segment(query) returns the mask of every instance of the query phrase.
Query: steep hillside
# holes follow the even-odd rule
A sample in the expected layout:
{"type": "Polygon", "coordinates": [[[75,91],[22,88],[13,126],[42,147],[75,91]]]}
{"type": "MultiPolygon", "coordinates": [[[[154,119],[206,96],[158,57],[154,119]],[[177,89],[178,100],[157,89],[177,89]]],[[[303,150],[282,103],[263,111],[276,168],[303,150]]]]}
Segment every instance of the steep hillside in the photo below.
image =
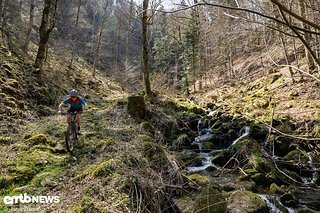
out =
{"type": "Polygon", "coordinates": [[[1,46],[1,121],[0,152],[0,206],[1,212],[29,211],[40,212],[134,212],[138,209],[142,211],[165,209],[172,210],[171,195],[166,186],[177,180],[174,176],[179,173],[175,162],[171,160],[169,156],[161,144],[155,143],[156,138],[148,132],[139,120],[135,120],[127,113],[126,104],[128,94],[119,86],[99,74],[96,79],[92,78],[90,68],[80,61],[75,64],[73,69],[67,68],[64,61],[53,56],[48,60],[48,64],[45,69],[41,70],[34,69],[31,62],[27,59],[12,53],[8,48],[1,46]],[[76,88],[88,102],[90,109],[83,114],[82,134],[74,155],[66,152],[64,137],[66,126],[65,117],[57,114],[57,105],[68,95],[70,88],[76,88]],[[26,204],[19,202],[13,206],[4,203],[6,197],[19,195],[34,196],[59,196],[59,203],[26,204]]]}

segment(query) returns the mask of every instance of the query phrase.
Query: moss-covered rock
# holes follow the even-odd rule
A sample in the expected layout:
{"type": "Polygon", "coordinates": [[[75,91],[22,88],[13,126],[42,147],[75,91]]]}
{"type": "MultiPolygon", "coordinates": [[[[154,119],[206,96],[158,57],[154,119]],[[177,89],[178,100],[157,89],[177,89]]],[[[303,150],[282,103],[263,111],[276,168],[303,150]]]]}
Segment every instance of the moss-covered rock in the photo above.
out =
{"type": "Polygon", "coordinates": [[[240,188],[248,191],[256,192],[258,191],[256,183],[252,181],[241,181],[240,183],[239,181],[240,188]]]}
{"type": "Polygon", "coordinates": [[[55,143],[47,139],[49,138],[44,134],[35,134],[25,140],[26,144],[27,144],[31,146],[40,145],[46,145],[55,146],[55,143]]]}
{"type": "Polygon", "coordinates": [[[203,186],[209,184],[210,180],[210,178],[209,177],[198,174],[191,174],[193,175],[189,175],[188,178],[193,181],[197,184],[201,186],[203,186]]]}
{"type": "Polygon", "coordinates": [[[206,186],[208,187],[203,187],[200,192],[196,199],[195,206],[195,212],[204,213],[209,213],[207,212],[214,213],[222,213],[227,212],[227,202],[220,191],[215,187],[217,186],[206,186]]]}
{"type": "Polygon", "coordinates": [[[294,162],[298,162],[298,161],[306,163],[309,160],[307,155],[306,152],[305,152],[301,150],[294,150],[290,152],[285,156],[284,155],[283,160],[288,161],[294,162]]]}
{"type": "Polygon", "coordinates": [[[280,194],[281,195],[285,193],[285,191],[276,184],[274,183],[272,183],[269,188],[271,190],[269,191],[276,194],[280,194]]]}
{"type": "Polygon", "coordinates": [[[295,127],[293,123],[292,123],[288,120],[286,121],[283,122],[283,123],[276,127],[278,130],[284,133],[292,133],[295,127]]]}
{"type": "Polygon", "coordinates": [[[261,173],[256,173],[250,176],[251,180],[253,180],[256,184],[260,186],[264,186],[268,184],[268,183],[267,179],[265,175],[261,173]]]}
{"type": "Polygon", "coordinates": [[[235,190],[236,189],[235,186],[227,184],[222,186],[223,191],[230,192],[235,190]]]}
{"type": "Polygon", "coordinates": [[[267,173],[271,172],[272,168],[272,166],[270,162],[268,160],[256,155],[251,155],[250,158],[249,162],[251,163],[256,171],[262,173],[267,173]]]}
{"type": "Polygon", "coordinates": [[[240,212],[243,213],[268,213],[269,211],[267,204],[260,196],[252,192],[248,191],[244,191],[240,190],[241,191],[236,191],[231,194],[228,200],[228,208],[229,212],[234,213],[240,212]]]}
{"type": "Polygon", "coordinates": [[[121,167],[121,161],[117,159],[111,159],[106,161],[105,161],[101,163],[96,167],[92,173],[92,176],[96,178],[97,177],[103,176],[107,176],[117,171],[117,169],[121,167]]]}
{"type": "Polygon", "coordinates": [[[6,137],[0,136],[0,145],[8,145],[12,143],[12,139],[10,137],[6,137]]]}
{"type": "Polygon", "coordinates": [[[212,157],[211,161],[213,161],[211,162],[220,166],[222,166],[226,164],[232,155],[231,154],[231,153],[226,150],[224,150],[222,151],[216,155],[212,157]]]}

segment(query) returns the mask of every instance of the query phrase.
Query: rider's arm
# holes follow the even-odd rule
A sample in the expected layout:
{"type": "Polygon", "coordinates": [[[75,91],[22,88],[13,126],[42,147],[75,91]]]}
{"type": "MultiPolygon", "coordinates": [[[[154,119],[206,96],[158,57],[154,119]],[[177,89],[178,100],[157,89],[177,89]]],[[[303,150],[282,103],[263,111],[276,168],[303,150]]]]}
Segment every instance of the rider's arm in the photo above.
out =
{"type": "Polygon", "coordinates": [[[60,103],[58,109],[59,107],[59,112],[64,111],[64,108],[62,108],[68,104],[68,100],[66,99],[60,103]]]}
{"type": "Polygon", "coordinates": [[[65,103],[61,102],[58,108],[59,108],[59,112],[63,111],[64,104],[65,103]]]}
{"type": "Polygon", "coordinates": [[[82,98],[80,98],[80,101],[82,105],[83,105],[85,110],[89,109],[88,108],[88,105],[86,101],[82,98]]]}

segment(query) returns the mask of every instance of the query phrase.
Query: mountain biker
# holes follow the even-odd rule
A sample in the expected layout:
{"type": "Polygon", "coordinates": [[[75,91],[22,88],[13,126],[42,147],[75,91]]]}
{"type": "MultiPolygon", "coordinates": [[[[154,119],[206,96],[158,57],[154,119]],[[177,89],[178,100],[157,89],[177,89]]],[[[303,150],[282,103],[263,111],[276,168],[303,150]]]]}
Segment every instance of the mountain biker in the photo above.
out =
{"type": "MultiPolygon", "coordinates": [[[[80,132],[81,114],[83,111],[83,106],[85,110],[88,109],[88,105],[87,103],[82,97],[78,96],[78,91],[74,89],[73,88],[70,92],[70,96],[62,101],[59,106],[59,112],[57,113],[60,113],[64,111],[64,106],[68,106],[70,107],[67,111],[68,113],[74,112],[78,112],[76,120],[77,120],[78,132],[78,134],[82,134],[80,132]]],[[[71,115],[69,114],[67,116],[67,121],[68,125],[70,124],[71,120],[71,115]]]]}

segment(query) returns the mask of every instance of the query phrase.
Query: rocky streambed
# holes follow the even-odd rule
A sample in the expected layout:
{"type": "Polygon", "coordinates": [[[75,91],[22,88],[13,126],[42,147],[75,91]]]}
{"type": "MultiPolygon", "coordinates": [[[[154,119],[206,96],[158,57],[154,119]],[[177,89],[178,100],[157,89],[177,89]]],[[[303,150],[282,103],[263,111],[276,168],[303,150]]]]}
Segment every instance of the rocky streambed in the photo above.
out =
{"type": "MultiPolygon", "coordinates": [[[[183,168],[189,179],[199,188],[175,200],[176,204],[182,212],[312,212],[320,212],[320,185],[319,170],[320,166],[319,147],[319,141],[308,141],[284,136],[273,131],[269,132],[267,127],[244,118],[231,116],[212,110],[207,110],[206,112],[195,116],[190,120],[186,115],[179,129],[183,129],[182,133],[173,143],[176,154],[183,164],[183,168]]],[[[274,121],[276,129],[291,128],[293,135],[298,126],[288,120],[274,121]]]]}

